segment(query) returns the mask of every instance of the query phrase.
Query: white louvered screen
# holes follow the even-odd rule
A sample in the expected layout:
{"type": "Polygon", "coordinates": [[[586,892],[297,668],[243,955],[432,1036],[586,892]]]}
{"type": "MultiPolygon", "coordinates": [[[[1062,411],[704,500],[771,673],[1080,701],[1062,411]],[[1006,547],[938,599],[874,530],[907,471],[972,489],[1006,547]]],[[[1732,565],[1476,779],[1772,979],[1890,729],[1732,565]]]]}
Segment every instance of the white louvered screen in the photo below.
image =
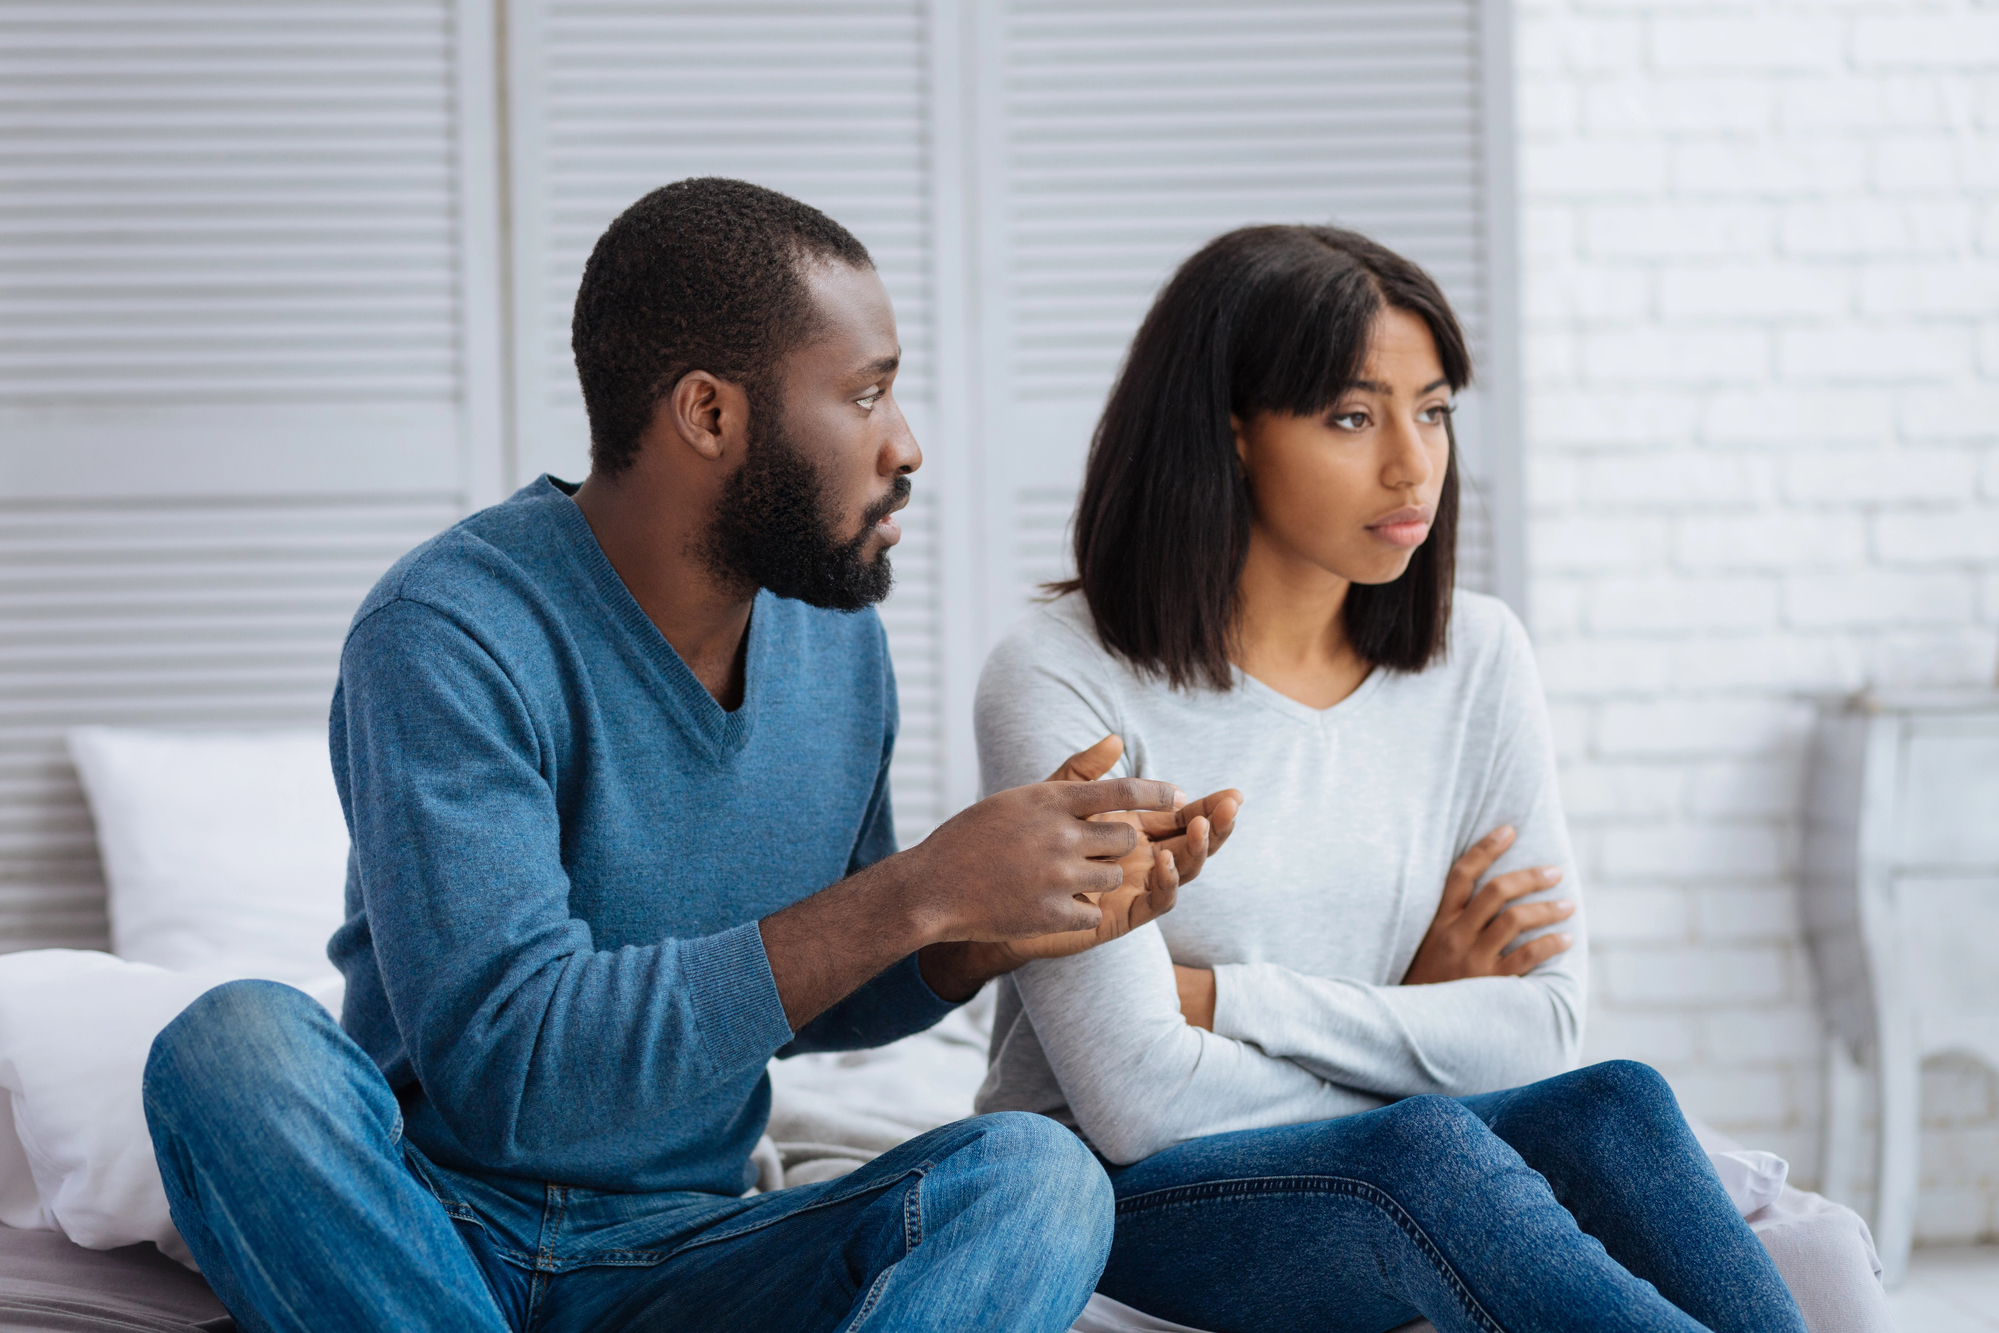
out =
{"type": "MultiPolygon", "coordinates": [[[[896,557],[899,588],[883,609],[903,691],[903,732],[894,776],[902,839],[913,842],[976,789],[970,697],[984,654],[1035,585],[1066,570],[1066,528],[1089,432],[1128,336],[1169,268],[1212,234],[1249,221],[1331,219],[1364,229],[1429,265],[1460,305],[1493,389],[1467,396],[1459,431],[1474,478],[1514,485],[1491,445],[1507,436],[1511,303],[1503,161],[1506,96],[1490,86],[1505,0],[67,0],[0,0],[0,679],[0,946],[98,938],[97,873],[57,734],[76,721],[222,723],[320,719],[342,611],[395,554],[459,512],[545,470],[580,477],[587,440],[566,341],[570,304],[586,251],[607,220],[648,189],[688,174],[742,175],[825,207],[871,246],[897,305],[906,359],[899,395],[929,455],[896,557]]],[[[1518,568],[1517,497],[1489,506],[1469,487],[1460,561],[1474,586],[1518,568]]]]}
{"type": "Polygon", "coordinates": [[[453,0],[210,0],[203,4],[0,1],[0,561],[0,947],[103,943],[102,889],[87,817],[60,742],[64,727],[89,722],[198,726],[324,724],[342,628],[369,584],[398,554],[457,515],[468,447],[460,330],[463,307],[453,0]]]}
{"type": "MultiPolygon", "coordinates": [[[[1091,431],[1122,354],[1157,289],[1175,265],[1212,236],[1246,223],[1331,221],[1360,230],[1419,261],[1442,283],[1481,352],[1489,316],[1479,0],[1003,0],[986,20],[983,63],[997,120],[981,166],[985,272],[999,279],[985,294],[987,440],[983,462],[989,633],[998,633],[1043,580],[1070,566],[1057,515],[1067,520],[1091,431]]],[[[1488,579],[1482,503],[1468,486],[1463,564],[1475,587],[1488,579]]],[[[1460,440],[1475,476],[1483,463],[1475,393],[1460,418],[1460,440]]]]}
{"type": "MultiPolygon", "coordinates": [[[[521,343],[515,366],[523,479],[545,470],[573,479],[587,472],[587,433],[568,340],[575,290],[589,249],[613,217],[653,188],[688,176],[719,175],[746,179],[796,196],[840,220],[869,247],[894,300],[905,361],[896,392],[920,439],[926,439],[932,399],[924,5],[918,0],[865,3],[768,3],[548,0],[514,7],[517,108],[515,296],[521,343]]],[[[907,846],[940,820],[935,505],[920,472],[894,559],[898,586],[882,609],[901,690],[902,726],[892,776],[900,837],[907,846]]]]}
{"type": "Polygon", "coordinates": [[[456,518],[456,505],[442,498],[428,501],[47,502],[0,508],[0,726],[0,949],[52,944],[104,947],[103,887],[90,821],[62,744],[65,729],[84,724],[190,727],[324,726],[341,640],[355,607],[376,578],[404,551],[456,518]]]}

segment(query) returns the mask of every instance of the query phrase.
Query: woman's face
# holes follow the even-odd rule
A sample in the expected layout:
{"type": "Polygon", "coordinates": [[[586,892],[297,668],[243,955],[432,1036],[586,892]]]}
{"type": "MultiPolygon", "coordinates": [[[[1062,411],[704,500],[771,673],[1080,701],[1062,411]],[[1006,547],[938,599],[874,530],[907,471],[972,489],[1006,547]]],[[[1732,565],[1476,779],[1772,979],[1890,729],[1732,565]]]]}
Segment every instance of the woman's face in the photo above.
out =
{"type": "Polygon", "coordinates": [[[1309,418],[1269,412],[1234,422],[1238,454],[1251,490],[1254,538],[1274,548],[1269,554],[1320,568],[1356,584],[1381,584],[1399,578],[1430,531],[1450,455],[1447,419],[1451,396],[1430,331],[1419,316],[1388,306],[1377,321],[1361,376],[1326,412],[1309,418]]]}

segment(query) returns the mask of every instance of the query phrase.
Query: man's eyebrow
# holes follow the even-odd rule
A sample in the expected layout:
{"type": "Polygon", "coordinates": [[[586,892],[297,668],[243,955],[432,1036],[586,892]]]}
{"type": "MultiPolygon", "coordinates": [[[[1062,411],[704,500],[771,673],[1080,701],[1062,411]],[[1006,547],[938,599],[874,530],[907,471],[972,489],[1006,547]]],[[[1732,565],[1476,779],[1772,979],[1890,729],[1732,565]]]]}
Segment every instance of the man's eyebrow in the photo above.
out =
{"type": "Polygon", "coordinates": [[[861,367],[858,373],[872,377],[884,375],[894,371],[899,367],[900,358],[899,353],[880,358],[861,367]]]}

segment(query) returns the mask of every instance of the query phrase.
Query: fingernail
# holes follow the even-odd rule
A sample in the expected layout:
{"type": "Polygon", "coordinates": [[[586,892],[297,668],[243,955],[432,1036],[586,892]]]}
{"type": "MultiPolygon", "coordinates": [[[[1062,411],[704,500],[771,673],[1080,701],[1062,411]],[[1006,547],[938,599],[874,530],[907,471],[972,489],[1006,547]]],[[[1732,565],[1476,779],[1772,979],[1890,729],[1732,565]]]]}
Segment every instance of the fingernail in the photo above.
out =
{"type": "Polygon", "coordinates": [[[1573,943],[1573,936],[1565,933],[1557,934],[1557,939],[1565,946],[1573,943]]]}
{"type": "Polygon", "coordinates": [[[1561,870],[1556,867],[1543,867],[1540,871],[1540,877],[1547,882],[1553,882],[1561,878],[1561,870]]]}
{"type": "Polygon", "coordinates": [[[1505,825],[1495,831],[1494,837],[1501,840],[1506,840],[1512,838],[1515,833],[1514,827],[1510,825],[1505,825]]]}
{"type": "Polygon", "coordinates": [[[1574,903],[1565,901],[1558,905],[1558,914],[1565,916],[1572,913],[1574,909],[1574,903]]]}
{"type": "Polygon", "coordinates": [[[1177,809],[1187,804],[1189,799],[1184,792],[1176,788],[1174,792],[1174,808],[1177,809]]]}

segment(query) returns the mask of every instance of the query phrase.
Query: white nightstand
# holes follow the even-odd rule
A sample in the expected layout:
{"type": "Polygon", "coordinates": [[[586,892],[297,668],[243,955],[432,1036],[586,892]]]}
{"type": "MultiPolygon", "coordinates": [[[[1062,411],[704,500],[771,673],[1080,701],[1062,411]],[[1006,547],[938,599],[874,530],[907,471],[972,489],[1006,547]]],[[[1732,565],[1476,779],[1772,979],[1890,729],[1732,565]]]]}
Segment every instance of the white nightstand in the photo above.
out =
{"type": "Polygon", "coordinates": [[[1918,1186],[1920,1063],[1926,1055],[1957,1050],[1999,1068],[1999,691],[1974,691],[1864,695],[1823,708],[1817,730],[1805,839],[1803,909],[1828,1029],[1828,1068],[1822,1187],[1830,1197],[1850,1196],[1859,1135],[1859,1063],[1871,1066],[1880,1110],[1873,1231],[1890,1286],[1906,1271],[1918,1186]]]}

